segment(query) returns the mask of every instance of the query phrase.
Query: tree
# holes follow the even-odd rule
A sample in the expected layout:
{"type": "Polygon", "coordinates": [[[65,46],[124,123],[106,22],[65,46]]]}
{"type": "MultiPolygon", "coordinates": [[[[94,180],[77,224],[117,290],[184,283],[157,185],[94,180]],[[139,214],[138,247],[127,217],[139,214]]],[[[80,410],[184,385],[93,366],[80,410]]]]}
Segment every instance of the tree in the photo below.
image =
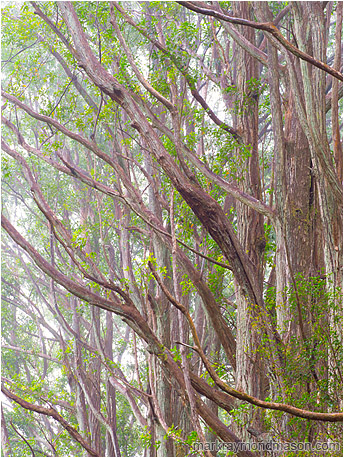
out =
{"type": "MultiPolygon", "coordinates": [[[[4,408],[3,451],[8,456],[30,455],[117,456],[123,455],[172,456],[198,453],[196,443],[234,442],[237,456],[266,455],[268,451],[252,452],[253,443],[340,442],[341,432],[341,385],[342,191],[341,120],[342,88],[342,2],[38,2],[3,7],[3,214],[3,393],[14,402],[4,408]]],[[[210,457],[217,452],[203,450],[210,457]]],[[[341,453],[333,448],[328,455],[341,453]]]]}

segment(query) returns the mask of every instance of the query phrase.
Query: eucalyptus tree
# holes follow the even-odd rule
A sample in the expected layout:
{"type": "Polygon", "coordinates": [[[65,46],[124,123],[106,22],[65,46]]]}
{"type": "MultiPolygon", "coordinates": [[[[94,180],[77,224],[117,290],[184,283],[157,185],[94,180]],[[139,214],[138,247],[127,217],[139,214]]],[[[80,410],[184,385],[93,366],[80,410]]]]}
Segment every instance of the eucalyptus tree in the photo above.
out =
{"type": "MultiPolygon", "coordinates": [[[[2,390],[8,400],[3,407],[3,449],[5,455],[174,456],[198,453],[196,443],[207,444],[219,441],[235,444],[237,456],[266,455],[266,451],[252,452],[259,441],[340,443],[342,369],[341,362],[342,198],[341,114],[342,100],[342,2],[28,2],[6,4],[2,10],[3,128],[3,369],[2,390]]],[[[209,456],[217,452],[203,450],[209,456]]]]}

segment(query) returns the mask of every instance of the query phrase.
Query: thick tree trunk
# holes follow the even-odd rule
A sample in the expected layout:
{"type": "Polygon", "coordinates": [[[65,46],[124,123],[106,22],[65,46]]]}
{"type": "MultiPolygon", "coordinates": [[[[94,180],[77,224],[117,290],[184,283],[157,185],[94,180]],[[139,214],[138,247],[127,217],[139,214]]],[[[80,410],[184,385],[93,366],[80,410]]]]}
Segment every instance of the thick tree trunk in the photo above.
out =
{"type": "MultiPolygon", "coordinates": [[[[241,133],[244,145],[248,145],[249,153],[246,157],[242,148],[238,147],[236,153],[241,169],[241,179],[239,183],[240,189],[260,200],[262,196],[261,187],[258,151],[258,109],[259,89],[254,85],[258,83],[258,61],[248,54],[243,48],[237,47],[237,55],[234,77],[237,93],[235,104],[237,112],[234,118],[234,128],[241,133]]],[[[266,387],[266,371],[259,351],[260,339],[258,331],[256,310],[257,304],[252,302],[241,290],[241,286],[237,283],[237,354],[236,388],[264,400],[266,387]]],[[[240,202],[236,202],[237,216],[237,229],[238,237],[244,249],[255,267],[256,282],[262,293],[263,289],[263,277],[262,262],[265,245],[264,225],[263,216],[240,202]]],[[[248,2],[233,2],[233,15],[246,19],[251,19],[252,9],[248,2]]],[[[250,426],[261,433],[263,429],[263,423],[259,413],[251,408],[247,420],[250,426]]],[[[246,27],[241,27],[241,32],[245,38],[255,45],[255,31],[246,27]]],[[[242,438],[248,440],[252,437],[247,432],[247,426],[239,432],[242,438]]]]}
{"type": "MultiPolygon", "coordinates": [[[[343,204],[342,199],[341,184],[334,166],[327,136],[326,121],[326,107],[324,95],[326,88],[326,74],[315,67],[311,67],[302,61],[301,70],[304,92],[304,104],[307,115],[307,125],[302,125],[309,141],[313,167],[318,181],[318,190],[321,216],[323,224],[324,238],[324,248],[326,271],[328,278],[328,286],[333,293],[342,289],[342,261],[343,257],[342,226],[342,212],[343,204]]],[[[326,63],[327,39],[325,29],[325,22],[324,5],[320,2],[302,2],[293,4],[293,12],[295,20],[295,33],[300,49],[306,50],[316,58],[326,63]],[[313,25],[309,28],[311,34],[306,34],[305,20],[313,25]]],[[[337,305],[341,304],[337,297],[337,305]]],[[[299,110],[298,115],[302,117],[299,110]]]]}
{"type": "MultiPolygon", "coordinates": [[[[166,423],[170,428],[172,425],[172,390],[168,379],[158,359],[155,359],[154,369],[155,377],[155,391],[160,409],[166,423]]],[[[156,335],[166,348],[171,348],[171,326],[170,303],[161,291],[156,291],[154,302],[155,309],[154,314],[156,318],[156,335]]],[[[158,268],[167,268],[166,277],[166,286],[171,292],[172,282],[167,277],[172,277],[171,264],[168,250],[161,242],[161,240],[153,234],[152,243],[158,268]]],[[[174,456],[174,445],[171,438],[165,438],[166,432],[160,423],[157,421],[155,430],[156,436],[156,442],[160,444],[157,450],[157,456],[174,456]]],[[[162,222],[162,212],[160,204],[156,198],[152,189],[150,189],[149,194],[150,201],[149,203],[150,209],[157,217],[162,222]]],[[[146,158],[149,173],[151,173],[151,161],[149,157],[146,158]]]]}

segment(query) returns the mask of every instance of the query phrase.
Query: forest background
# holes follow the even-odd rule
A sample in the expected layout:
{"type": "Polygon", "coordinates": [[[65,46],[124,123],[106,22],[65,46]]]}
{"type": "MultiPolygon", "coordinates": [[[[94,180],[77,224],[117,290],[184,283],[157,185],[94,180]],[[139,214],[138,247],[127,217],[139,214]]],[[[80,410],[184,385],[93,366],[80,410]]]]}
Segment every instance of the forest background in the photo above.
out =
{"type": "Polygon", "coordinates": [[[271,452],[253,452],[249,446],[275,441],[287,445],[303,442],[327,444],[328,451],[285,451],[284,456],[342,456],[342,450],[330,447],[341,444],[342,426],[342,93],[342,2],[7,2],[2,4],[2,393],[2,456],[196,456],[195,443],[224,442],[240,446],[239,456],[266,456],[271,452]]]}

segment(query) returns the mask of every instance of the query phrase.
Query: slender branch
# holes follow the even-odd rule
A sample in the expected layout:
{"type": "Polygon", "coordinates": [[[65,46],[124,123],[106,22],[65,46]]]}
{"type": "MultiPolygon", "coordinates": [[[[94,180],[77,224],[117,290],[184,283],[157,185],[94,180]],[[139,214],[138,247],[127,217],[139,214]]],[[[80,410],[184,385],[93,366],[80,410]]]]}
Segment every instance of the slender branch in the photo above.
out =
{"type": "Polygon", "coordinates": [[[70,82],[67,85],[59,99],[52,110],[50,112],[48,115],[50,117],[54,112],[60,103],[62,99],[67,91],[69,87],[72,83],[75,76],[73,75],[70,82]]]}
{"type": "Polygon", "coordinates": [[[3,68],[10,62],[18,55],[25,51],[26,50],[32,47],[36,44],[40,42],[41,40],[39,37],[35,42],[30,45],[26,47],[25,47],[17,52],[17,53],[12,56],[7,60],[1,61],[4,62],[3,68]]]}
{"type": "Polygon", "coordinates": [[[13,350],[13,351],[25,353],[33,356],[38,357],[52,361],[59,364],[62,362],[60,360],[49,355],[42,353],[38,353],[32,350],[26,350],[19,347],[14,346],[7,344],[1,344],[2,348],[7,349],[13,350]]]}
{"type": "Polygon", "coordinates": [[[32,455],[33,456],[35,457],[36,456],[34,451],[30,444],[25,438],[17,429],[14,425],[12,421],[10,421],[10,425],[11,425],[13,429],[17,434],[27,445],[31,451],[32,455]]]}
{"type": "Polygon", "coordinates": [[[98,455],[91,447],[83,438],[78,431],[69,424],[53,407],[47,408],[33,404],[21,398],[12,392],[8,389],[2,384],[1,391],[10,399],[17,403],[22,407],[27,410],[33,411],[43,415],[49,416],[53,418],[61,424],[71,436],[75,440],[92,456],[97,457],[98,455]]]}

